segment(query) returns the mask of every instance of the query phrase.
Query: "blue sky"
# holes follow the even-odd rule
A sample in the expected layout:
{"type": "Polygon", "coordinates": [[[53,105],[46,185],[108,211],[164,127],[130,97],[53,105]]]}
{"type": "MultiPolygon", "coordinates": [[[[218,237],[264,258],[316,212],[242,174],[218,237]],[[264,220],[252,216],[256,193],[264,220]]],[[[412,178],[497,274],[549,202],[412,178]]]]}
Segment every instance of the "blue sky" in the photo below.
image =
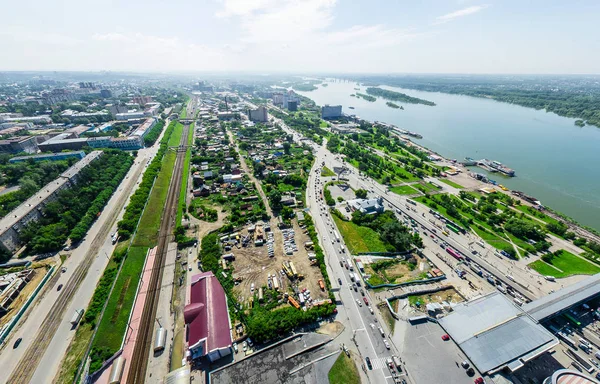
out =
{"type": "Polygon", "coordinates": [[[0,70],[76,70],[322,72],[415,73],[600,73],[600,33],[596,28],[600,7],[600,1],[514,0],[494,1],[450,0],[444,1],[364,0],[176,0],[167,2],[154,0],[125,0],[121,1],[71,0],[43,1],[21,0],[2,5],[3,21],[0,27],[0,70]]]}

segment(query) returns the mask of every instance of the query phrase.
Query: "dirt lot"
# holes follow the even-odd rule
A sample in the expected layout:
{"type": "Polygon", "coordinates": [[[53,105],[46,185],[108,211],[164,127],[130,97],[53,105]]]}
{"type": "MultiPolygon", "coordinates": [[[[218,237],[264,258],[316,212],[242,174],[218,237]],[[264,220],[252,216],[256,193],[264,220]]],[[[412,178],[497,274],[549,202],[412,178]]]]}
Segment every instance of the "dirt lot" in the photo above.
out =
{"type": "MultiPolygon", "coordinates": [[[[312,299],[322,299],[327,298],[326,292],[321,291],[318,285],[318,280],[322,278],[319,268],[315,266],[311,266],[308,257],[308,252],[304,247],[304,243],[311,240],[298,225],[297,221],[293,219],[293,228],[295,232],[295,240],[298,250],[291,255],[285,255],[283,249],[283,235],[281,229],[270,227],[274,237],[274,257],[270,258],[268,254],[268,248],[266,244],[262,246],[256,246],[252,243],[245,247],[234,247],[230,252],[234,254],[236,260],[231,263],[234,269],[233,278],[242,277],[243,281],[233,289],[239,296],[240,301],[246,301],[250,296],[251,285],[254,283],[256,289],[263,286],[267,286],[267,275],[277,274],[281,283],[280,292],[286,292],[291,286],[291,282],[285,275],[281,275],[283,261],[293,261],[298,273],[305,276],[304,280],[298,282],[299,289],[308,288],[311,292],[312,299]]],[[[248,234],[247,227],[240,233],[244,236],[248,234]]]]}
{"type": "Polygon", "coordinates": [[[443,301],[450,303],[458,303],[464,301],[464,299],[457,291],[451,288],[445,290],[436,292],[431,294],[421,295],[409,296],[409,302],[414,308],[416,301],[420,302],[421,307],[429,303],[440,303],[443,301]]]}
{"type": "Polygon", "coordinates": [[[34,268],[34,274],[30,282],[28,282],[18,296],[10,305],[7,312],[0,320],[0,327],[1,327],[8,323],[12,318],[18,311],[25,302],[30,295],[35,289],[39,284],[47,272],[46,268],[34,268]]]}

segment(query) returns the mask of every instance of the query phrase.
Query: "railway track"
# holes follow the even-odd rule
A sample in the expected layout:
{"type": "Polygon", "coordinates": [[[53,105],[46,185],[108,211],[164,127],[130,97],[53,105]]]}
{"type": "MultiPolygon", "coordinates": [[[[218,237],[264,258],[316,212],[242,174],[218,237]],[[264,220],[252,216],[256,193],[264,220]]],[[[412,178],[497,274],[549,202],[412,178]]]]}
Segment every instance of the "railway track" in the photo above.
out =
{"type": "MultiPolygon", "coordinates": [[[[173,235],[178,206],[178,200],[181,188],[181,180],[186,151],[180,148],[186,148],[190,126],[185,124],[183,130],[169,189],[160,227],[159,232],[156,256],[152,270],[146,295],[146,299],[138,327],[138,331],[127,377],[127,384],[136,384],[145,382],[147,366],[153,335],[155,317],[158,305],[168,245],[173,235]]],[[[192,108],[192,117],[194,112],[192,108]]]]}
{"type": "MultiPolygon", "coordinates": [[[[39,363],[64,317],[64,313],[72,298],[85,278],[100,248],[109,235],[110,231],[116,220],[119,213],[131,194],[131,192],[136,184],[132,181],[137,180],[144,168],[140,166],[133,177],[131,183],[122,194],[118,200],[116,206],[109,215],[107,219],[92,242],[82,262],[78,265],[73,274],[63,289],[57,300],[40,326],[37,338],[28,348],[8,379],[7,383],[29,383],[37,368],[39,363]]],[[[57,274],[51,282],[56,282],[57,274]]],[[[48,283],[47,287],[53,286],[48,283]]]]}

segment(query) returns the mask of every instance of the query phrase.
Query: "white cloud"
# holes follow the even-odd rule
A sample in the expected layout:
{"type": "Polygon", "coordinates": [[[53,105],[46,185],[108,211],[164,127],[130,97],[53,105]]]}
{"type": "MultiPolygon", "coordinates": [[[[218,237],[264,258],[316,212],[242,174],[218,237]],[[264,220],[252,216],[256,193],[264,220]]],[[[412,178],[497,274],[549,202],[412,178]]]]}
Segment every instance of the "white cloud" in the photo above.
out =
{"type": "Polygon", "coordinates": [[[383,25],[355,25],[356,26],[343,30],[333,32],[326,35],[325,40],[328,44],[350,44],[354,47],[368,47],[375,46],[379,47],[398,44],[402,42],[410,40],[420,35],[420,34],[394,28],[388,28],[383,25]]]}
{"type": "Polygon", "coordinates": [[[26,28],[18,26],[3,25],[5,26],[0,27],[0,35],[4,39],[9,39],[22,42],[54,45],[63,46],[73,46],[82,43],[83,40],[57,33],[37,31],[31,28],[26,28]]]}
{"type": "Polygon", "coordinates": [[[280,1],[274,0],[223,0],[223,9],[217,11],[216,16],[218,17],[222,17],[239,16],[248,15],[256,11],[263,10],[268,8],[276,4],[280,3],[280,1]]]}
{"type": "Polygon", "coordinates": [[[439,24],[448,22],[452,20],[479,12],[487,8],[489,5],[480,5],[474,6],[469,7],[453,12],[437,17],[436,20],[437,20],[435,24],[439,24]]]}

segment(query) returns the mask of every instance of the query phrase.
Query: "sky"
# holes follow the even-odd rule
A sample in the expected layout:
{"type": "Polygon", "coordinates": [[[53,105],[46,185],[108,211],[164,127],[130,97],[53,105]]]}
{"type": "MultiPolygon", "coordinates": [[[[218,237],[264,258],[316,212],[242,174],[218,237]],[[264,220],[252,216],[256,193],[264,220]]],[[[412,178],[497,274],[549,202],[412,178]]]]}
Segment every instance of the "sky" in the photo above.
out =
{"type": "Polygon", "coordinates": [[[600,1],[556,0],[443,0],[215,0],[102,0],[3,1],[0,28],[0,70],[45,70],[167,72],[206,72],[379,73],[600,74],[600,33],[597,28],[597,17],[600,13],[600,1]]]}

